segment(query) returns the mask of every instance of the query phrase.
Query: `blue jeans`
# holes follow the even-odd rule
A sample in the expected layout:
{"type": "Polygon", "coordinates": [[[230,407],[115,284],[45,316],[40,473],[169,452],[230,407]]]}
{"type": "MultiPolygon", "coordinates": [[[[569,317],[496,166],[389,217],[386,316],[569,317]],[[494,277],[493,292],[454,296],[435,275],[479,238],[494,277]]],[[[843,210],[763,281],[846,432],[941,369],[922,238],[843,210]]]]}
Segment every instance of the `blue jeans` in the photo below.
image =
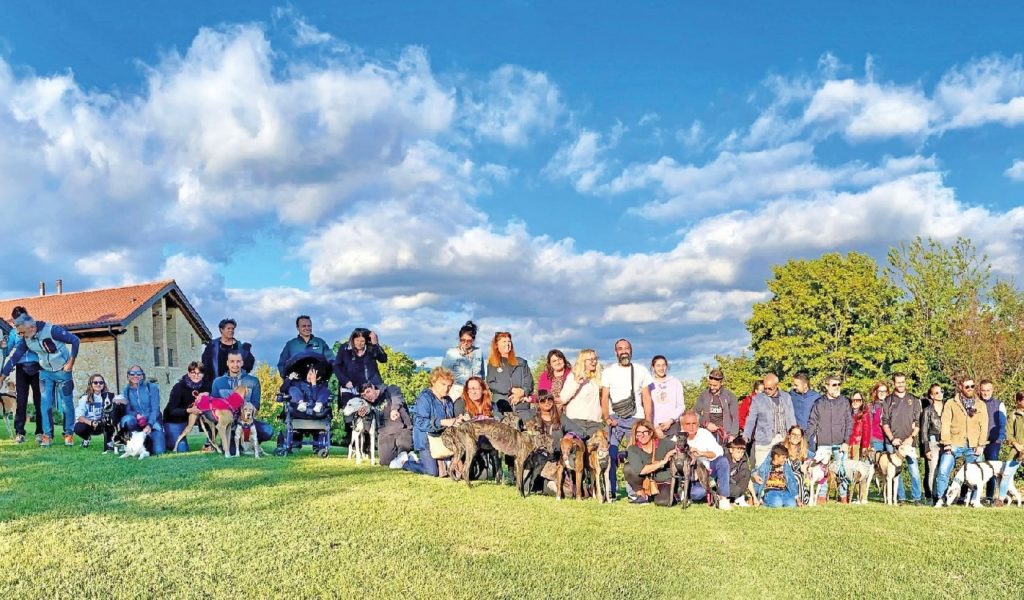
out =
{"type": "Polygon", "coordinates": [[[1017,470],[1021,463],[1015,459],[1012,459],[1007,462],[999,486],[999,499],[1005,499],[1008,493],[1010,484],[1014,477],[1017,470]]]}
{"type": "Polygon", "coordinates": [[[407,460],[402,469],[415,473],[423,474],[435,477],[439,477],[438,461],[431,456],[428,446],[426,448],[416,451],[420,461],[407,460]]]}
{"type": "MultiPolygon", "coordinates": [[[[151,430],[148,436],[151,446],[153,455],[158,455],[163,453],[166,449],[166,445],[164,433],[162,429],[158,429],[159,425],[151,425],[151,430]]],[[[127,415],[121,419],[121,425],[130,431],[142,431],[143,427],[139,427],[138,422],[134,415],[127,415]]]]}
{"type": "Polygon", "coordinates": [[[963,457],[966,462],[978,462],[978,457],[974,452],[972,448],[966,447],[954,447],[949,451],[943,452],[941,455],[937,472],[936,487],[936,497],[943,500],[950,482],[949,481],[950,473],[955,462],[956,458],[963,457]]]}
{"type": "Polygon", "coordinates": [[[881,452],[886,450],[886,445],[883,441],[875,440],[870,441],[870,447],[877,452],[881,452]]]}
{"type": "Polygon", "coordinates": [[[797,505],[796,498],[787,492],[778,490],[773,490],[765,493],[763,500],[763,505],[767,508],[796,507],[797,505]]]}
{"type": "MultiPolygon", "coordinates": [[[[922,487],[919,459],[906,457],[906,469],[910,477],[912,501],[921,501],[922,487]]],[[[901,474],[900,479],[900,484],[897,490],[897,496],[898,500],[904,500],[906,486],[901,474]]],[[[885,451],[890,452],[895,452],[894,448],[889,442],[885,442],[885,451]]]]}
{"type": "Polygon", "coordinates": [[[617,421],[616,426],[609,426],[608,430],[609,438],[609,454],[610,468],[609,488],[610,498],[617,498],[617,476],[618,458],[620,445],[624,437],[628,435],[635,421],[635,418],[629,418],[615,417],[617,421]]]}
{"type": "MultiPolygon", "coordinates": [[[[170,448],[185,429],[187,422],[180,423],[164,423],[165,448],[170,448]]],[[[186,452],[190,450],[187,440],[187,436],[177,445],[176,452],[186,452]]]]}
{"type": "MultiPolygon", "coordinates": [[[[709,467],[709,471],[711,478],[715,480],[717,487],[717,492],[721,497],[728,498],[730,494],[729,467],[728,459],[723,455],[711,461],[709,467]]],[[[707,495],[707,491],[697,482],[693,482],[690,487],[689,493],[691,501],[700,501],[705,499],[707,495]]]]}
{"type": "MultiPolygon", "coordinates": [[[[842,498],[847,497],[849,481],[849,475],[844,472],[836,475],[836,479],[839,497],[842,498]]],[[[841,450],[840,445],[825,446],[823,445],[818,447],[819,450],[823,448],[830,448],[831,452],[831,457],[832,463],[839,465],[842,457],[840,456],[841,450]]],[[[819,492],[819,498],[828,498],[829,487],[828,478],[826,477],[825,484],[819,492]]]]}
{"type": "Polygon", "coordinates": [[[43,434],[53,437],[52,409],[55,403],[60,407],[63,413],[63,424],[65,434],[73,433],[74,421],[73,390],[74,386],[72,372],[41,370],[39,374],[41,398],[40,404],[43,418],[43,434]]]}

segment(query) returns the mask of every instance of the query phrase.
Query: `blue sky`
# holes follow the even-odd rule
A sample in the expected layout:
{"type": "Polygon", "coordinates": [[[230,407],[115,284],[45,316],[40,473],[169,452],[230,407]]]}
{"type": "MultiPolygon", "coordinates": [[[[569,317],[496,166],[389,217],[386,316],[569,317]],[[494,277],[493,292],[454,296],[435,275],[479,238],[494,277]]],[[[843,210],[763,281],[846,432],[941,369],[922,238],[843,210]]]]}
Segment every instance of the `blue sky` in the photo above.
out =
{"type": "Polygon", "coordinates": [[[1024,145],[1024,76],[1019,29],[1024,6],[982,10],[921,3],[743,5],[496,2],[491,3],[179,2],[38,2],[6,7],[0,27],[0,136],[13,142],[0,151],[0,205],[32,206],[51,216],[49,228],[70,233],[61,243],[19,228],[1,253],[0,289],[6,297],[32,293],[39,279],[64,278],[68,290],[175,276],[211,323],[227,313],[241,319],[240,336],[254,341],[259,356],[273,359],[298,312],[313,313],[321,334],[333,339],[363,324],[419,359],[439,356],[467,317],[480,321],[484,335],[508,328],[529,357],[552,348],[606,347],[623,334],[637,339],[637,355],[668,354],[681,374],[694,377],[715,353],[742,351],[748,340],[741,322],[764,291],[771,263],[833,251],[863,250],[881,258],[890,244],[922,234],[948,240],[968,234],[992,256],[998,274],[1015,277],[1024,233],[1024,145]]]}

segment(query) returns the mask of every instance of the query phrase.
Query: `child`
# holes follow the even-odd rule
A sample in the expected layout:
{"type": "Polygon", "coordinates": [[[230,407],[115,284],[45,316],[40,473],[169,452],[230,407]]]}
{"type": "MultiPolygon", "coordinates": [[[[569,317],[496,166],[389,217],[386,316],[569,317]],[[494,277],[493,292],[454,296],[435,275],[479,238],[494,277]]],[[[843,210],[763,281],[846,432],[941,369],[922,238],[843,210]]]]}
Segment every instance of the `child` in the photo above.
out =
{"type": "Polygon", "coordinates": [[[728,454],[730,485],[730,499],[735,506],[748,507],[745,497],[749,491],[756,503],[756,496],[753,492],[751,477],[751,472],[746,452],[746,441],[740,436],[736,436],[728,445],[728,454]]]}
{"type": "Polygon", "coordinates": [[[851,434],[848,440],[848,445],[850,449],[850,455],[852,460],[859,461],[870,445],[871,435],[871,424],[870,413],[864,403],[863,398],[860,392],[855,392],[850,395],[850,400],[853,417],[853,425],[851,434]]]}
{"type": "Polygon", "coordinates": [[[798,479],[791,467],[786,447],[780,443],[772,448],[769,458],[765,460],[752,477],[755,487],[756,496],[764,506],[769,508],[782,507],[794,507],[803,505],[799,498],[798,479]]]}

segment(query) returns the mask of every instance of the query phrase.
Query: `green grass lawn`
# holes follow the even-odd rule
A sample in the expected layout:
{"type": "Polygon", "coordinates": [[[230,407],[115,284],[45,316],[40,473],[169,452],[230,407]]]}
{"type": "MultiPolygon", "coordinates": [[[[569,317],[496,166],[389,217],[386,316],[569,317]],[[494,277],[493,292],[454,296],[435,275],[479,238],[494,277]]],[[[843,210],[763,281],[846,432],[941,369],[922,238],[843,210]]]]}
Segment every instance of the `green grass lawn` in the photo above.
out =
{"type": "Polygon", "coordinates": [[[15,446],[7,438],[0,441],[0,590],[3,598],[132,597],[161,598],[493,598],[886,597],[1021,597],[1024,577],[1016,564],[1021,558],[1024,510],[829,505],[799,510],[737,509],[726,513],[698,506],[686,509],[554,500],[546,497],[518,498],[511,488],[482,482],[469,491],[464,485],[365,465],[357,468],[339,453],[322,460],[304,452],[289,458],[227,459],[208,454],[165,455],[140,461],[101,455],[101,448],[15,446]]]}

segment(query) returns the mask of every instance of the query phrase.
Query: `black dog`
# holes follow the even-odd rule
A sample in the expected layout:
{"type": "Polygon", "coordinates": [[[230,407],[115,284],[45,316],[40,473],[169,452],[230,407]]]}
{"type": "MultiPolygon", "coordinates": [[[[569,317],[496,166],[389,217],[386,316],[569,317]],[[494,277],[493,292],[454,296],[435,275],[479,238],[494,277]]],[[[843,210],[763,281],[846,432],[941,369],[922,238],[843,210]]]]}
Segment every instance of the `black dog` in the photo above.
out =
{"type": "Polygon", "coordinates": [[[538,448],[531,453],[524,462],[524,473],[522,487],[520,491],[521,495],[525,496],[537,489],[537,482],[544,468],[552,459],[551,454],[547,448],[538,448]]]}
{"type": "Polygon", "coordinates": [[[103,434],[105,452],[112,449],[116,446],[125,444],[130,436],[130,432],[121,426],[121,421],[126,413],[126,405],[117,403],[110,397],[104,397],[100,422],[100,428],[103,434]]]}
{"type": "Polygon", "coordinates": [[[673,457],[672,465],[676,482],[676,489],[673,493],[678,495],[681,508],[687,508],[690,503],[690,491],[693,483],[698,482],[706,492],[706,501],[709,506],[715,506],[718,502],[718,495],[711,489],[710,480],[710,473],[703,463],[694,456],[688,446],[685,435],[681,434],[677,437],[676,444],[677,454],[673,457]]]}

